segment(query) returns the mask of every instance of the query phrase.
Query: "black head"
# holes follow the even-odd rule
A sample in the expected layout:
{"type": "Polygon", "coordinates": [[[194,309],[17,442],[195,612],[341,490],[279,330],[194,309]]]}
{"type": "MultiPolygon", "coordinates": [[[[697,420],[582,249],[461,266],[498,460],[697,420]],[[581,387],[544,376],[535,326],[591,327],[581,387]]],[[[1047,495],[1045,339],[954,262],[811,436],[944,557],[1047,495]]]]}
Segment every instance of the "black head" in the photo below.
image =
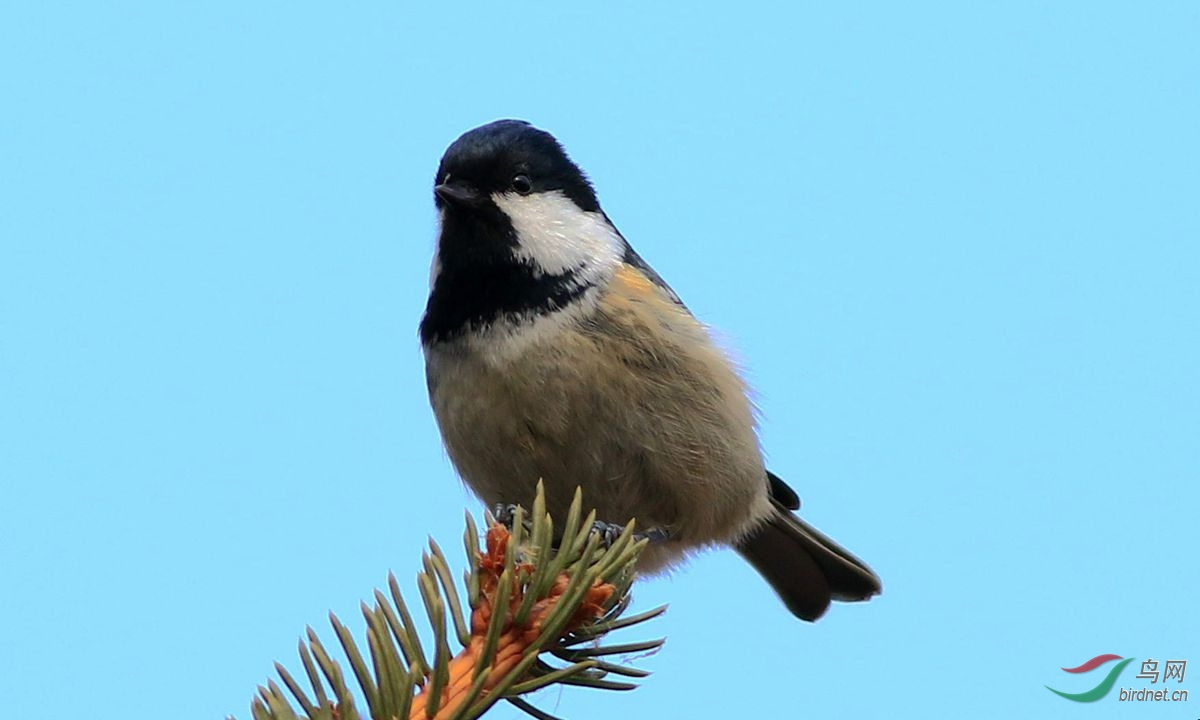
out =
{"type": "Polygon", "coordinates": [[[624,242],[602,211],[590,183],[552,135],[520,120],[500,120],[464,133],[446,151],[438,169],[434,189],[440,227],[431,291],[420,331],[424,343],[451,340],[473,329],[484,329],[497,322],[520,322],[564,307],[583,296],[605,272],[610,272],[624,250],[624,242]]]}
{"type": "Polygon", "coordinates": [[[562,147],[552,135],[523,121],[509,119],[496,121],[471,130],[459,137],[446,151],[439,166],[435,182],[435,202],[439,208],[476,205],[494,193],[515,193],[522,195],[558,190],[584,211],[599,211],[600,207],[592,186],[582,171],[570,159],[562,147]]]}

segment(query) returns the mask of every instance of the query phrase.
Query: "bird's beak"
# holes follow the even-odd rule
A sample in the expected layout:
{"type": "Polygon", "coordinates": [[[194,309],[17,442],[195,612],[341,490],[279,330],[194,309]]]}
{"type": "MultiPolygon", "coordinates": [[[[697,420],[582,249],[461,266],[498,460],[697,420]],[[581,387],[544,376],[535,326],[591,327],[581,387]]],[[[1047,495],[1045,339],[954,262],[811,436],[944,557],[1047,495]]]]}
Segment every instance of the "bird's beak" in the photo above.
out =
{"type": "Polygon", "coordinates": [[[474,188],[455,182],[447,182],[436,185],[434,189],[435,195],[443,201],[452,205],[461,206],[471,206],[476,205],[480,202],[481,196],[474,188]]]}

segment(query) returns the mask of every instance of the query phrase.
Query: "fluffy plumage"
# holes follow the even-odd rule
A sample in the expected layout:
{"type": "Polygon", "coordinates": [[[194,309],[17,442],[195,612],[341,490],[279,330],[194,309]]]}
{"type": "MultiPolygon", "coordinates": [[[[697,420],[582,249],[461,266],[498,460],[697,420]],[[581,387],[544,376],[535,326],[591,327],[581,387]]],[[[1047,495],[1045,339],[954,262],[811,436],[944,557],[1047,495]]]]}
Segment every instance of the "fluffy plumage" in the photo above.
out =
{"type": "Polygon", "coordinates": [[[635,516],[640,526],[665,528],[670,538],[648,549],[640,567],[647,572],[663,569],[706,545],[732,545],[772,583],[794,615],[811,620],[822,615],[831,600],[862,600],[879,592],[879,580],[865,564],[789,512],[800,504],[794,492],[764,467],[746,386],[722,350],[660,277],[635,253],[601,209],[590,183],[553,137],[520,121],[489,123],[462,136],[445,153],[434,185],[441,227],[429,301],[421,326],[430,398],[450,458],[468,485],[487,503],[526,502],[541,478],[551,511],[563,513],[580,484],[602,520],[620,524],[635,516]]]}

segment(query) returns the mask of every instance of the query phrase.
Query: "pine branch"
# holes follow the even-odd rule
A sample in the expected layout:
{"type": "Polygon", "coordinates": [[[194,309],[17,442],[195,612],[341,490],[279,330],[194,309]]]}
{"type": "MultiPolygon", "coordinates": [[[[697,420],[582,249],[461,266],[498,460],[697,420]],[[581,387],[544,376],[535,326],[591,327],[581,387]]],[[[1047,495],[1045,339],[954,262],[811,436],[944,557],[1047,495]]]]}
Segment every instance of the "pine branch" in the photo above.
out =
{"type": "MultiPolygon", "coordinates": [[[[416,584],[433,632],[432,657],[427,655],[394,576],[388,575],[389,596],[377,590],[373,607],[364,603],[367,654],[363,653],[343,624],[332,613],[329,618],[350,668],[350,674],[372,720],[469,720],[480,716],[502,698],[538,719],[555,719],[520,697],[555,683],[616,690],[634,689],[635,683],[610,677],[641,678],[649,673],[604,659],[613,654],[656,652],[664,639],[604,647],[598,641],[609,632],[637,624],[661,615],[666,606],[628,618],[621,617],[629,604],[634,565],[646,542],[634,539],[632,521],[608,547],[593,530],[594,512],[583,518],[581,493],[577,491],[561,532],[555,533],[540,483],[528,522],[524,508],[517,507],[511,530],[489,518],[484,551],[474,522],[468,514],[464,541],[469,565],[464,577],[469,616],[465,616],[445,555],[432,539],[416,584]],[[462,648],[451,658],[451,638],[462,648]]],[[[271,680],[250,705],[254,720],[358,720],[362,717],[344,671],[310,627],[298,650],[311,693],[281,665],[276,664],[283,688],[271,680]]]]}

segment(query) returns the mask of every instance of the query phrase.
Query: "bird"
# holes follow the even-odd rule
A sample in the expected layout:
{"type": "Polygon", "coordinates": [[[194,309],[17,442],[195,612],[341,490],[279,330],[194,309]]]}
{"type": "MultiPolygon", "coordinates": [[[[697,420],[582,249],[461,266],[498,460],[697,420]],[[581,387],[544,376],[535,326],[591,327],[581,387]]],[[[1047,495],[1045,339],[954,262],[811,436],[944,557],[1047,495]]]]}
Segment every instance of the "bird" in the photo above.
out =
{"type": "Polygon", "coordinates": [[[489,505],[501,506],[532,498],[540,480],[550,514],[565,514],[579,486],[600,520],[621,525],[632,519],[659,532],[639,558],[638,574],[653,575],[678,566],[695,553],[714,546],[730,546],[768,581],[792,615],[811,622],[822,616],[833,601],[864,601],[882,592],[881,581],[868,565],[798,516],[798,494],[766,468],[757,433],[757,416],[738,366],[665,281],[629,244],[601,207],[592,183],[553,135],[523,120],[503,119],[469,130],[450,144],[439,162],[433,189],[438,228],[427,303],[419,325],[430,402],[449,460],[472,491],[489,505]]]}

